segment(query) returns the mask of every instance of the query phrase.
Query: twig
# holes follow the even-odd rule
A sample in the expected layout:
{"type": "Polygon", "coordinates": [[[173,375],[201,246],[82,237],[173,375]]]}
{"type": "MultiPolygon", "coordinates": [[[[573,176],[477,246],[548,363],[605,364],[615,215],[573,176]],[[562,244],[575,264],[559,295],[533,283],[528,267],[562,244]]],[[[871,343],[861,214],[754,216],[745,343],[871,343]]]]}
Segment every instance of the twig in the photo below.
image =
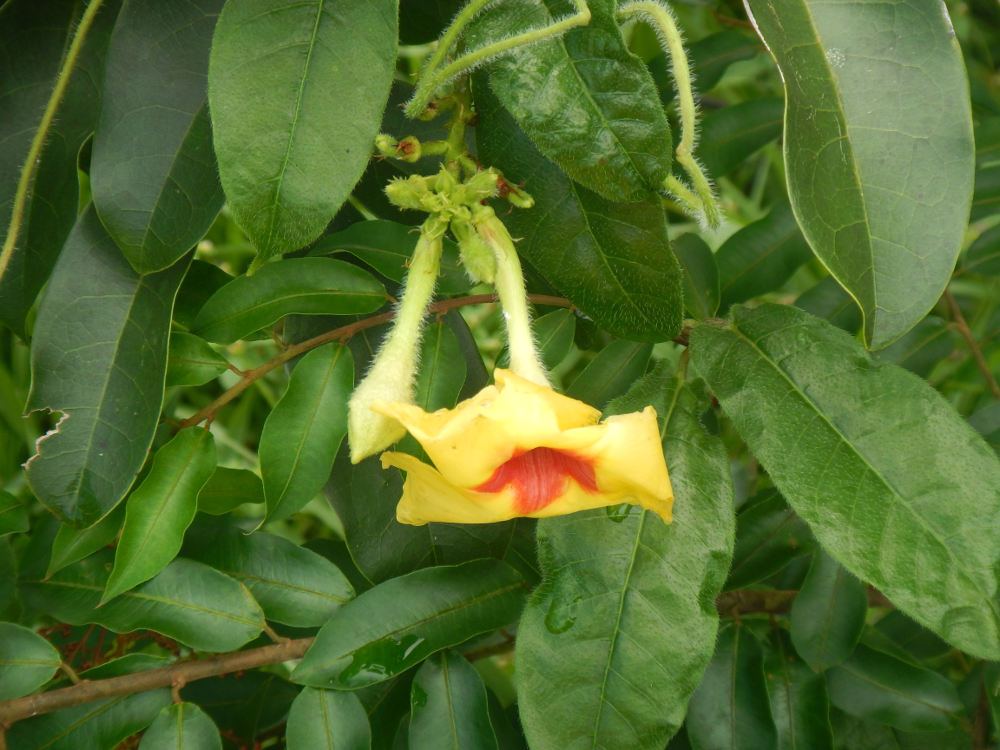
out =
{"type": "Polygon", "coordinates": [[[184,662],[153,670],[95,681],[83,681],[76,685],[35,695],[0,702],[0,730],[19,720],[68,707],[106,698],[130,694],[162,687],[171,687],[214,676],[263,666],[301,657],[312,643],[314,638],[302,638],[268,646],[184,662]]]}
{"type": "Polygon", "coordinates": [[[1000,400],[1000,388],[986,360],[978,343],[972,334],[957,302],[950,289],[946,289],[944,295],[950,309],[955,327],[966,342],[973,356],[977,366],[986,381],[991,393],[996,400],[1000,400]]]}

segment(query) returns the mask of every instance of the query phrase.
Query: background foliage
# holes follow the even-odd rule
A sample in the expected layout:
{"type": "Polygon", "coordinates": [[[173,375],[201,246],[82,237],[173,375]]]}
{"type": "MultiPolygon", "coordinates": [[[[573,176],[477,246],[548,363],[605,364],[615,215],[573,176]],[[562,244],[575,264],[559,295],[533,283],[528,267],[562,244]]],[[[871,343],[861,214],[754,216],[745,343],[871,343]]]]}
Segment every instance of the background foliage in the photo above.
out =
{"type": "MultiPolygon", "coordinates": [[[[676,498],[673,524],[629,506],[479,526],[397,524],[400,471],[346,458],[347,400],[385,333],[422,217],[390,204],[382,190],[390,178],[438,171],[433,153],[418,161],[372,154],[376,133],[429,142],[447,137],[450,113],[407,120],[402,111],[424,58],[464,3],[459,0],[90,0],[7,0],[0,9],[0,747],[11,748],[560,748],[867,748],[959,750],[996,747],[1000,733],[1000,281],[1000,7],[988,0],[856,2],[689,0],[675,5],[697,82],[701,129],[696,154],[716,186],[724,222],[703,229],[662,193],[682,136],[674,69],[649,26],[624,19],[613,0],[589,0],[590,23],[489,60],[441,89],[475,106],[475,127],[455,132],[480,165],[501,169],[513,199],[530,192],[534,207],[492,204],[517,240],[535,310],[534,334],[557,389],[613,415],[655,406],[676,498]]],[[[416,401],[430,411],[474,395],[506,361],[502,319],[485,285],[472,285],[447,238],[437,299],[422,342],[416,401]]],[[[485,5],[459,39],[456,55],[568,16],[578,7],[566,0],[503,0],[485,5]]]]}

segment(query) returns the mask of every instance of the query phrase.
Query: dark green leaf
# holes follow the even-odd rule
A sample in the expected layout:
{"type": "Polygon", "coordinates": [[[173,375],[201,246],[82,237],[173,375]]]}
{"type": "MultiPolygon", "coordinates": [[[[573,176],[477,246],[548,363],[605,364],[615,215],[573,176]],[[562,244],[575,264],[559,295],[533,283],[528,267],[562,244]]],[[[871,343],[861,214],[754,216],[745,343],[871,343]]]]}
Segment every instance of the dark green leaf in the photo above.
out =
{"type": "MultiPolygon", "coordinates": [[[[47,279],[76,220],[79,201],[78,154],[94,128],[100,111],[103,73],[108,42],[121,1],[110,0],[101,7],[90,28],[47,134],[26,198],[23,221],[8,261],[0,261],[0,320],[24,337],[26,316],[47,279]]],[[[84,3],[41,3],[36,0],[19,0],[4,3],[0,11],[0,108],[4,112],[0,126],[0,237],[8,235],[14,196],[31,143],[53,89],[60,64],[84,10],[84,3]]]]}
{"type": "Polygon", "coordinates": [[[661,368],[612,405],[615,412],[630,411],[651,402],[662,416],[661,431],[675,497],[674,521],[667,526],[652,512],[637,509],[613,521],[603,509],[539,521],[538,530],[543,582],[533,595],[522,618],[517,641],[516,663],[528,666],[517,671],[520,714],[531,747],[584,748],[609,747],[660,750],[683,721],[685,707],[714,648],[718,620],[713,601],[726,575],[732,547],[732,488],[723,444],[703,430],[697,418],[703,406],[692,390],[661,368]]]}
{"type": "Polygon", "coordinates": [[[442,32],[465,3],[464,0],[400,0],[400,42],[404,44],[423,44],[434,41],[442,32]]]}
{"type": "Polygon", "coordinates": [[[813,671],[797,657],[787,634],[782,630],[775,628],[764,649],[764,670],[772,714],[778,734],[777,750],[830,750],[834,744],[829,716],[829,702],[824,678],[813,671]]]}
{"type": "Polygon", "coordinates": [[[792,206],[812,249],[859,304],[865,316],[864,338],[871,349],[882,349],[916,324],[936,302],[950,277],[964,234],[975,165],[967,79],[955,35],[944,4],[823,3],[816,0],[790,0],[779,7],[764,0],[747,0],[752,19],[779,64],[786,92],[784,148],[792,206]]]}
{"type": "Polygon", "coordinates": [[[782,98],[761,97],[710,112],[701,121],[698,157],[708,174],[718,178],[726,175],[757,150],[778,138],[781,133],[784,105],[782,98]]]}
{"type": "Polygon", "coordinates": [[[674,337],[680,331],[683,313],[683,275],[668,243],[666,215],[659,203],[614,203],[571,181],[560,169],[543,157],[491,93],[482,79],[476,79],[475,95],[480,118],[476,131],[479,158],[502,169],[507,179],[524,183],[536,201],[533,209],[515,211],[503,219],[514,237],[522,238],[517,250],[559,291],[599,325],[617,336],[643,341],[663,341],[674,337]]]}
{"type": "MultiPolygon", "coordinates": [[[[383,276],[400,283],[404,280],[406,268],[413,253],[419,234],[417,227],[384,220],[358,221],[342,231],[322,236],[310,249],[310,255],[331,255],[342,252],[348,253],[359,259],[383,276]]],[[[437,289],[442,294],[459,294],[467,291],[472,284],[460,265],[457,244],[445,237],[437,289]]]]}
{"type": "Polygon", "coordinates": [[[21,586],[22,595],[36,608],[70,624],[96,623],[116,632],[123,633],[142,628],[154,630],[198,650],[225,651],[237,649],[260,633],[264,625],[263,613],[244,586],[203,564],[181,558],[176,559],[153,579],[97,608],[108,577],[112,550],[102,551],[60,571],[46,580],[24,580],[21,586]]]}
{"type": "Polygon", "coordinates": [[[286,742],[289,750],[312,750],[323,747],[333,750],[369,750],[371,746],[371,732],[365,709],[354,693],[305,687],[293,702],[289,713],[286,734],[286,742]]]}
{"type": "Polygon", "coordinates": [[[414,677],[411,689],[411,715],[408,733],[408,747],[413,750],[498,750],[497,740],[490,719],[486,690],[474,667],[459,654],[449,650],[433,656],[425,661],[414,677]]]}
{"type": "Polygon", "coordinates": [[[252,276],[241,276],[232,280],[212,295],[201,309],[193,325],[193,332],[212,342],[229,344],[253,332],[271,325],[285,315],[293,313],[338,315],[367,313],[376,310],[386,302],[385,289],[368,271],[343,261],[325,258],[292,258],[268,264],[252,276]]]}
{"type": "Polygon", "coordinates": [[[688,737],[694,750],[753,750],[778,747],[778,735],[770,710],[761,649],[756,639],[743,626],[729,625],[720,632],[716,651],[709,664],[704,677],[691,699],[686,725],[688,737]]]}
{"type": "Polygon", "coordinates": [[[66,524],[60,524],[51,545],[51,554],[45,576],[49,577],[59,570],[90,555],[103,547],[110,545],[117,537],[124,521],[125,505],[122,504],[94,525],[84,529],[78,529],[66,524]]]}
{"type": "Polygon", "coordinates": [[[215,470],[217,457],[214,439],[209,431],[200,427],[191,427],[181,431],[155,454],[150,471],[139,486],[127,499],[124,525],[116,548],[114,567],[108,579],[102,602],[111,599],[156,575],[176,556],[181,547],[185,531],[196,514],[198,493],[215,470]]]}
{"type": "Polygon", "coordinates": [[[199,311],[213,294],[234,278],[217,265],[195,258],[192,262],[177,294],[174,309],[174,323],[184,329],[191,329],[199,311]]]}
{"type": "Polygon", "coordinates": [[[245,503],[264,503],[263,483],[259,477],[250,470],[218,467],[198,495],[198,511],[214,515],[223,515],[245,503]]]}
{"type": "Polygon", "coordinates": [[[260,733],[275,728],[285,722],[292,702],[300,692],[300,688],[276,674],[251,669],[237,679],[235,675],[210,678],[191,683],[181,690],[181,697],[201,707],[212,719],[229,741],[225,744],[228,750],[235,750],[240,747],[253,747],[260,733]]]}
{"type": "Polygon", "coordinates": [[[969,425],[982,435],[989,444],[995,446],[1000,446],[1000,403],[993,403],[981,409],[970,416],[968,420],[969,425]]]}
{"type": "Polygon", "coordinates": [[[833,668],[826,674],[831,701],[841,709],[856,716],[906,730],[919,731],[938,731],[948,729],[957,724],[956,715],[963,707],[953,683],[943,676],[863,645],[859,645],[852,656],[841,665],[833,668]]]}
{"type": "Polygon", "coordinates": [[[353,587],[335,565],[320,555],[283,538],[262,532],[247,535],[237,527],[221,523],[200,523],[191,528],[185,540],[184,554],[209,565],[243,583],[261,606],[267,619],[298,627],[320,626],[343,604],[354,597],[353,587]]]}
{"type": "Polygon", "coordinates": [[[812,564],[799,592],[792,604],[790,615],[792,641],[799,655],[816,672],[821,672],[844,661],[853,651],[865,626],[868,605],[865,585],[820,548],[813,553],[812,564]]]}
{"type": "MultiPolygon", "coordinates": [[[[545,156],[560,166],[572,179],[612,201],[634,201],[654,196],[670,173],[672,157],[672,137],[652,79],[642,62],[629,52],[615,19],[615,3],[610,0],[589,0],[590,23],[552,39],[520,48],[497,59],[490,67],[490,84],[503,104],[545,156]]],[[[531,29],[547,26],[570,10],[569,3],[516,1],[500,4],[483,13],[466,34],[470,49],[531,29]]]]}
{"type": "Polygon", "coordinates": [[[861,313],[853,299],[848,295],[832,276],[827,276],[800,295],[795,302],[796,306],[818,317],[823,318],[840,328],[852,334],[860,329],[862,322],[861,313]]]}
{"type": "MultiPolygon", "coordinates": [[[[532,333],[544,366],[548,370],[555,368],[568,354],[573,344],[576,326],[576,317],[571,310],[555,310],[531,321],[532,333]]],[[[497,360],[496,367],[509,368],[509,351],[505,348],[497,360]]]]}
{"type": "Polygon", "coordinates": [[[207,106],[207,70],[212,34],[223,0],[159,0],[155,12],[141,3],[127,2],[120,15],[109,46],[101,114],[94,137],[91,176],[92,199],[102,221],[133,267],[140,273],[159,271],[173,264],[204,235],[224,202],[218,178],[207,106]]]}
{"type": "Polygon", "coordinates": [[[54,271],[38,315],[32,347],[33,382],[27,408],[60,411],[63,416],[55,431],[43,437],[27,468],[28,479],[38,499],[68,524],[88,526],[102,518],[123,498],[144,461],[156,427],[162,401],[172,302],[189,261],[184,259],[165,271],[139,277],[106,233],[91,206],[80,216],[54,271]]]}
{"type": "Polygon", "coordinates": [[[894,610],[889,612],[876,623],[875,628],[889,639],[891,643],[905,651],[917,660],[924,660],[933,659],[944,656],[952,650],[950,646],[927,629],[921,626],[898,610],[894,610]]]}
{"type": "Polygon", "coordinates": [[[424,411],[431,412],[438,409],[454,407],[466,379],[466,368],[457,339],[452,330],[442,320],[426,326],[423,333],[414,400],[424,411]]]}
{"type": "Polygon", "coordinates": [[[218,729],[210,718],[194,703],[173,703],[163,709],[143,735],[138,750],[222,750],[222,744],[218,729]]]}
{"type": "Polygon", "coordinates": [[[5,490],[0,490],[0,537],[8,534],[24,532],[29,529],[29,522],[27,510],[15,496],[5,490]]]}
{"type": "Polygon", "coordinates": [[[962,267],[963,271],[996,276],[1000,273],[1000,223],[986,230],[972,243],[967,252],[962,267]]]}
{"type": "Polygon", "coordinates": [[[924,378],[928,377],[936,365],[954,351],[956,343],[952,329],[946,321],[936,316],[928,316],[886,349],[874,354],[874,359],[895,363],[924,378]]]}
{"type": "Polygon", "coordinates": [[[888,726],[863,720],[841,711],[834,706],[830,711],[831,724],[834,730],[834,750],[857,750],[862,747],[866,750],[900,750],[894,731],[888,726]]]}
{"type": "Polygon", "coordinates": [[[872,362],[855,340],[830,325],[788,306],[765,305],[754,309],[735,307],[731,326],[723,329],[703,325],[692,331],[692,358],[748,446],[767,468],[777,487],[827,550],[851,572],[884,592],[898,608],[957,646],[977,656],[1000,659],[1000,619],[996,562],[1000,556],[1000,460],[930,385],[900,368],[872,362]]]}
{"type": "Polygon", "coordinates": [[[602,409],[612,399],[622,394],[637,380],[644,374],[652,351],[652,345],[619,340],[611,343],[599,352],[566,389],[566,395],[602,409]]]}
{"type": "Polygon", "coordinates": [[[354,384],[354,366],[350,351],[345,345],[331,342],[309,352],[296,364],[285,392],[266,419],[261,435],[259,449],[266,506],[266,521],[282,518],[301,509],[320,491],[329,477],[338,450],[347,430],[347,402],[354,384]]]}
{"type": "MultiPolygon", "coordinates": [[[[758,40],[743,33],[733,30],[724,30],[710,35],[687,45],[687,51],[695,79],[695,84],[698,91],[704,93],[712,89],[722,78],[727,69],[732,63],[751,58],[763,50],[758,40]]],[[[649,61],[648,65],[659,90],[661,99],[664,103],[668,103],[675,95],[673,78],[670,66],[670,59],[667,53],[661,53],[649,61]]]]}
{"type": "Polygon", "coordinates": [[[811,253],[788,204],[777,204],[766,217],[743,228],[730,237],[715,254],[719,269],[721,293],[721,308],[725,310],[732,305],[775,290],[785,283],[799,267],[810,259],[811,253]]]}
{"type": "Polygon", "coordinates": [[[61,659],[57,650],[44,638],[28,628],[9,622],[0,622],[0,701],[10,700],[31,693],[51,679],[60,666],[61,659]]]}
{"type": "Polygon", "coordinates": [[[815,541],[807,525],[790,509],[785,501],[776,490],[768,490],[750,499],[741,508],[736,518],[736,542],[731,570],[725,586],[726,590],[742,589],[763,580],[782,569],[794,558],[812,551],[815,541]]]}
{"type": "Polygon", "coordinates": [[[227,360],[214,349],[203,338],[179,331],[171,332],[167,364],[166,387],[189,385],[194,386],[201,385],[214,379],[229,368],[227,360]]]}
{"type": "Polygon", "coordinates": [[[431,653],[509,624],[516,619],[524,600],[525,590],[523,579],[515,570],[497,560],[477,560],[462,565],[424,569],[382,583],[363,593],[336,612],[319,632],[314,643],[293,673],[295,681],[315,687],[357,688],[383,681],[419,663],[431,653]]]}
{"type": "Polygon", "coordinates": [[[225,5],[213,39],[209,71],[209,99],[221,180],[235,217],[257,247],[257,264],[273,255],[302,247],[323,231],[364,171],[381,118],[395,68],[398,0],[381,0],[359,3],[348,0],[280,0],[252,0],[225,5]]]}
{"type": "Polygon", "coordinates": [[[1000,164],[982,167],[977,170],[975,175],[974,190],[969,219],[973,222],[996,215],[1000,210],[1000,164]]]}
{"type": "Polygon", "coordinates": [[[687,312],[698,320],[716,315],[720,302],[720,289],[719,268],[714,254],[702,238],[695,234],[686,234],[673,241],[673,248],[684,273],[685,287],[684,301],[687,312]]]}

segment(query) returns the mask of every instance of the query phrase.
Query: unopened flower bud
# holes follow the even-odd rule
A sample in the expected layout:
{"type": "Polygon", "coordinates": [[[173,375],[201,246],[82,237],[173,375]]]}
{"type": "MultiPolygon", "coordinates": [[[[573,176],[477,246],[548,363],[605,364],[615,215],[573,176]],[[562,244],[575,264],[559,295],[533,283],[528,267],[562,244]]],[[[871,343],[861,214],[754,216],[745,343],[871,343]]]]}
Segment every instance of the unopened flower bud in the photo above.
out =
{"type": "Polygon", "coordinates": [[[462,262],[466,272],[473,281],[493,283],[496,275],[496,258],[493,251],[478,234],[469,220],[456,217],[451,220],[450,228],[458,243],[462,262]]]}
{"type": "Polygon", "coordinates": [[[386,196],[392,204],[405,209],[424,210],[424,200],[430,195],[425,178],[415,175],[408,178],[397,178],[390,180],[385,189],[386,196]]]}

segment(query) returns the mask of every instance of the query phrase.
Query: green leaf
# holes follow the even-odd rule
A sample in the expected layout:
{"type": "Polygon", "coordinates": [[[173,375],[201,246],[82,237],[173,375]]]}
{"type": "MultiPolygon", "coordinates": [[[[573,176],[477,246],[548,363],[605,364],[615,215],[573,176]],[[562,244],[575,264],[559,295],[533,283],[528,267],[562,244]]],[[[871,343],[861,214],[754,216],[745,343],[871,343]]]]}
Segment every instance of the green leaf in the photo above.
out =
{"type": "Polygon", "coordinates": [[[432,412],[442,408],[451,408],[455,405],[466,379],[466,367],[457,338],[451,328],[442,321],[437,321],[425,327],[422,338],[414,402],[427,412],[432,412]]]}
{"type": "Polygon", "coordinates": [[[956,713],[964,709],[954,684],[943,676],[863,645],[859,645],[852,656],[841,665],[833,668],[826,674],[831,703],[856,716],[906,730],[917,731],[939,731],[954,727],[957,723],[956,713]]]}
{"type": "Polygon", "coordinates": [[[811,253],[788,204],[777,204],[766,217],[739,230],[723,243],[715,255],[719,270],[721,293],[721,307],[724,311],[732,305],[776,290],[789,279],[798,268],[810,259],[811,253]]]}
{"type": "Polygon", "coordinates": [[[950,646],[927,629],[921,626],[898,610],[890,611],[876,623],[875,628],[878,632],[884,635],[897,647],[902,649],[918,661],[931,660],[944,656],[951,650],[950,646]]]}
{"type": "Polygon", "coordinates": [[[674,240],[673,247],[684,274],[684,302],[686,311],[695,318],[700,319],[714,316],[718,309],[720,301],[720,288],[719,269],[715,256],[705,241],[698,234],[686,234],[674,240]]]}
{"type": "MultiPolygon", "coordinates": [[[[731,64],[743,60],[750,59],[762,51],[758,40],[743,33],[733,30],[725,30],[708,36],[686,45],[691,68],[694,72],[696,88],[701,93],[705,93],[715,87],[731,64]]],[[[660,92],[661,101],[667,105],[675,96],[670,57],[667,53],[662,53],[649,60],[648,66],[660,92]]]]}
{"type": "Polygon", "coordinates": [[[411,714],[408,736],[409,750],[498,750],[497,740],[490,720],[486,689],[475,668],[458,653],[448,650],[434,656],[425,661],[414,677],[411,689],[411,714]]]}
{"type": "MultiPolygon", "coordinates": [[[[55,115],[45,134],[45,140],[28,189],[22,223],[5,268],[0,267],[0,321],[25,338],[26,317],[51,272],[77,216],[79,203],[78,155],[95,127],[101,107],[101,86],[108,42],[122,0],[107,0],[99,10],[87,34],[55,115]]],[[[30,147],[54,87],[58,70],[85,8],[81,3],[40,3],[35,0],[14,0],[4,3],[0,13],[0,105],[4,114],[0,126],[0,235],[5,239],[9,233],[14,197],[30,147]]]]}
{"type": "Polygon", "coordinates": [[[60,524],[51,545],[51,552],[45,577],[49,577],[59,570],[92,554],[98,550],[111,544],[117,537],[122,527],[125,514],[125,505],[121,504],[97,523],[85,529],[78,529],[67,524],[60,524]]]}
{"type": "Polygon", "coordinates": [[[172,302],[189,261],[186,257],[166,271],[138,276],[106,233],[91,206],[81,215],[54,270],[39,312],[32,343],[32,389],[28,401],[28,410],[49,409],[64,414],[56,429],[38,440],[38,453],[27,463],[27,478],[39,500],[68,524],[87,526],[97,522],[116,506],[134,481],[153,438],[162,402],[172,302]]]}
{"type": "Polygon", "coordinates": [[[748,101],[711,111],[705,115],[701,122],[699,143],[697,155],[708,174],[718,178],[726,175],[756,151],[779,137],[782,129],[784,102],[779,98],[761,96],[748,101]]]}
{"type": "Polygon", "coordinates": [[[197,314],[211,296],[223,286],[232,280],[232,276],[217,265],[196,258],[192,262],[177,294],[174,310],[174,323],[186,331],[193,327],[197,314]]]}
{"type": "Polygon", "coordinates": [[[691,348],[695,368],[705,377],[729,418],[795,511],[809,523],[819,542],[848,570],[886,594],[897,607],[956,646],[976,656],[1000,659],[1000,604],[997,599],[997,561],[1000,557],[1000,460],[927,382],[893,365],[874,364],[855,341],[829,324],[789,307],[766,305],[753,309],[734,307],[732,324],[725,329],[703,325],[692,331],[691,348]]]}
{"type": "Polygon", "coordinates": [[[778,750],[795,750],[802,747],[811,750],[830,750],[833,746],[833,739],[829,716],[829,701],[823,677],[814,672],[796,656],[787,634],[782,630],[774,628],[764,650],[764,670],[772,715],[778,735],[778,741],[774,747],[778,750]]]}
{"type": "Polygon", "coordinates": [[[380,123],[395,68],[398,0],[357,3],[350,0],[251,0],[226,5],[218,21],[212,46],[209,70],[209,100],[221,181],[236,219],[258,251],[257,265],[273,255],[303,247],[323,231],[364,171],[380,123]]]}
{"type": "MultiPolygon", "coordinates": [[[[490,87],[545,157],[555,162],[575,181],[611,201],[633,201],[654,197],[671,171],[672,141],[669,126],[657,96],[655,83],[642,62],[629,51],[615,20],[615,3],[610,0],[590,0],[591,19],[588,24],[551,39],[519,48],[498,58],[490,67],[490,87]]],[[[480,16],[466,34],[469,50],[532,29],[550,25],[555,18],[566,17],[567,3],[515,1],[496,6],[480,16]]],[[[537,197],[535,188],[527,188],[537,197]]]]}
{"type": "Polygon", "coordinates": [[[20,533],[29,530],[29,522],[27,510],[15,496],[4,490],[0,490],[0,537],[13,533],[20,533]]]}
{"type": "Polygon", "coordinates": [[[138,273],[159,271],[173,264],[205,234],[225,200],[219,183],[207,106],[207,72],[212,33],[224,0],[163,0],[153,9],[138,2],[126,2],[119,17],[108,50],[103,101],[94,140],[90,182],[95,207],[106,228],[138,273]]]}
{"type": "Polygon", "coordinates": [[[683,275],[668,242],[666,216],[659,202],[620,203],[611,201],[571,181],[562,170],[544,158],[480,79],[474,79],[479,120],[476,130],[479,158],[502,169],[506,178],[514,182],[524,181],[536,204],[533,209],[515,211],[503,219],[514,237],[521,238],[517,251],[559,291],[600,326],[618,337],[643,341],[663,341],[673,338],[680,331],[683,314],[683,275]]]}
{"type": "Polygon", "coordinates": [[[732,545],[732,487],[725,450],[718,438],[706,434],[697,418],[703,406],[692,389],[661,367],[612,405],[615,413],[633,410],[651,402],[661,416],[661,433],[675,497],[673,524],[665,525],[655,514],[637,508],[613,521],[603,509],[539,521],[538,533],[543,582],[531,598],[518,631],[516,662],[531,667],[517,671],[520,714],[530,747],[588,748],[609,747],[660,750],[683,721],[686,705],[714,649],[718,618],[713,602],[728,569],[732,545]]]}
{"type": "Polygon", "coordinates": [[[814,672],[821,672],[844,661],[853,651],[865,626],[868,607],[865,584],[853,576],[831,557],[818,548],[813,554],[812,564],[799,592],[792,604],[790,615],[791,638],[797,652],[814,672]]]}
{"type": "Polygon", "coordinates": [[[30,694],[51,679],[60,666],[61,658],[57,650],[44,638],[28,628],[9,622],[0,622],[0,702],[30,694]]]}
{"type": "Polygon", "coordinates": [[[193,332],[211,342],[229,344],[271,324],[290,313],[338,315],[370,313],[381,307],[387,300],[384,288],[372,275],[363,269],[343,261],[325,258],[292,258],[268,264],[252,276],[239,276],[215,292],[200,310],[193,324],[193,332]]]}
{"type": "Polygon", "coordinates": [[[222,750],[222,744],[218,729],[210,718],[196,704],[184,702],[171,704],[163,709],[143,735],[137,750],[222,750]]]}
{"type": "Polygon", "coordinates": [[[586,366],[566,389],[566,395],[602,409],[612,399],[624,393],[626,389],[644,374],[653,349],[651,345],[618,340],[606,345],[586,366]]]}
{"type": "Polygon", "coordinates": [[[240,528],[224,523],[196,523],[189,532],[185,542],[184,554],[208,565],[243,583],[261,606],[267,619],[298,627],[321,626],[333,613],[354,596],[354,589],[338,568],[325,558],[286,539],[262,532],[246,535],[240,528]]]}
{"type": "Polygon", "coordinates": [[[742,589],[763,580],[784,568],[792,559],[812,551],[815,541],[807,525],[788,506],[786,502],[777,491],[767,490],[750,499],[741,508],[736,518],[736,541],[732,566],[725,586],[726,590],[742,589]]]}
{"type": "Polygon", "coordinates": [[[347,402],[354,384],[354,366],[350,351],[345,345],[331,342],[309,352],[295,366],[285,392],[266,419],[261,433],[259,450],[266,506],[265,521],[283,518],[301,509],[320,491],[329,477],[338,450],[347,430],[347,402]]]}
{"type": "MultiPolygon", "coordinates": [[[[416,227],[385,220],[357,221],[344,230],[323,236],[310,248],[310,255],[331,255],[339,253],[347,253],[357,258],[385,277],[399,283],[403,281],[419,235],[416,227]]],[[[467,292],[471,284],[460,264],[457,245],[447,237],[443,239],[443,247],[437,291],[444,294],[459,294],[467,292]]]]}
{"type": "Polygon", "coordinates": [[[198,493],[215,470],[217,457],[214,439],[209,431],[200,427],[191,427],[181,431],[156,452],[149,472],[139,486],[127,499],[124,525],[116,548],[114,564],[102,598],[102,604],[156,575],[176,556],[181,547],[184,533],[196,514],[198,493]]]}
{"type": "Polygon", "coordinates": [[[107,580],[111,562],[112,550],[102,550],[96,554],[60,571],[46,580],[27,579],[22,582],[21,592],[31,605],[63,622],[74,624],[96,623],[116,632],[127,633],[140,628],[154,630],[197,650],[220,651],[235,650],[259,634],[264,626],[263,614],[244,586],[203,564],[181,558],[176,559],[151,580],[97,608],[107,580]]]}
{"type": "Polygon", "coordinates": [[[513,569],[498,560],[478,560],[460,565],[422,569],[382,583],[363,593],[340,609],[322,628],[292,676],[295,681],[314,687],[353,689],[380,682],[404,671],[436,651],[510,624],[516,618],[524,600],[525,590],[523,578],[513,569]]]}
{"type": "Polygon", "coordinates": [[[875,360],[895,363],[913,372],[920,377],[927,378],[938,363],[945,359],[955,350],[956,342],[952,327],[942,318],[931,315],[924,319],[890,346],[873,355],[875,360]]]}
{"type": "Polygon", "coordinates": [[[285,739],[289,750],[313,750],[322,746],[334,750],[369,750],[371,746],[371,731],[365,710],[355,693],[305,687],[293,702],[289,713],[285,739]]]}
{"type": "Polygon", "coordinates": [[[198,511],[214,515],[223,515],[246,503],[264,503],[264,493],[262,480],[250,470],[218,467],[200,491],[197,504],[198,511]]]}
{"type": "Polygon", "coordinates": [[[994,276],[1000,274],[1000,225],[996,225],[982,232],[970,246],[966,254],[962,269],[964,271],[994,276]]]}
{"type": "Polygon", "coordinates": [[[228,361],[200,337],[180,331],[172,331],[167,362],[166,387],[189,385],[195,386],[207,383],[229,369],[228,361]]]}
{"type": "Polygon", "coordinates": [[[300,692],[300,688],[276,674],[251,669],[237,679],[232,675],[208,678],[191,683],[181,690],[181,698],[202,707],[228,739],[227,748],[253,747],[258,735],[269,729],[274,729],[286,721],[291,704],[300,692]]]}
{"type": "Polygon", "coordinates": [[[864,339],[871,349],[882,349],[916,324],[936,302],[946,286],[963,240],[973,182],[974,154],[967,77],[946,7],[938,3],[825,3],[814,0],[789,0],[778,7],[763,0],[746,0],[749,14],[780,67],[786,94],[784,150],[792,206],[811,248],[864,311],[864,339]]]}
{"type": "Polygon", "coordinates": [[[795,302],[796,306],[817,317],[823,318],[840,328],[853,334],[859,330],[862,324],[861,312],[851,298],[836,281],[832,276],[826,276],[799,296],[795,302]]]}
{"type": "Polygon", "coordinates": [[[769,705],[761,648],[754,636],[742,625],[729,625],[720,631],[717,647],[701,683],[691,699],[686,725],[689,739],[694,750],[777,748],[778,736],[769,705]]]}
{"type": "MultiPolygon", "coordinates": [[[[531,330],[544,366],[548,370],[555,368],[569,353],[573,345],[576,327],[576,316],[571,310],[560,309],[531,320],[531,330]]],[[[497,359],[496,367],[509,368],[509,350],[505,347],[497,359]]]]}

